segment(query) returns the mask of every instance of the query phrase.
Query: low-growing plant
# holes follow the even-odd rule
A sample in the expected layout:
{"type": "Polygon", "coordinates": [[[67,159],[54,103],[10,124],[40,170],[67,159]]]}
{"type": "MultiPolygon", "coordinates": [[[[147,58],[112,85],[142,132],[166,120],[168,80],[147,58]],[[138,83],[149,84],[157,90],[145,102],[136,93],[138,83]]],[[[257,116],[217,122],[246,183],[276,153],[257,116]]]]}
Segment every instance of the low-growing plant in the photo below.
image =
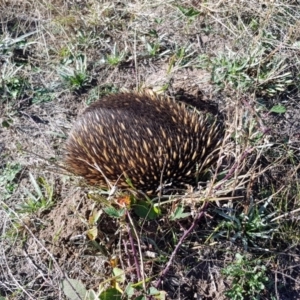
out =
{"type": "Polygon", "coordinates": [[[268,278],[266,274],[267,269],[261,260],[249,260],[244,256],[239,253],[237,253],[235,257],[235,261],[227,266],[222,270],[222,274],[232,281],[231,286],[225,293],[228,298],[234,300],[253,299],[259,299],[260,294],[264,291],[266,283],[268,283],[268,278]]]}
{"type": "Polygon", "coordinates": [[[30,172],[29,174],[30,181],[34,189],[35,193],[31,193],[28,189],[24,188],[25,192],[27,195],[27,199],[22,203],[18,206],[17,211],[20,213],[39,213],[50,208],[54,203],[54,189],[53,185],[49,184],[45,178],[40,177],[36,180],[30,172]]]}
{"type": "Polygon", "coordinates": [[[170,53],[171,50],[169,49],[164,49],[163,45],[162,47],[163,41],[162,43],[164,36],[162,35],[160,36],[158,36],[153,39],[149,40],[146,36],[142,36],[140,39],[144,45],[144,46],[146,49],[146,56],[155,57],[162,57],[169,53],[170,53]]]}
{"type": "Polygon", "coordinates": [[[13,193],[14,191],[17,187],[17,183],[15,181],[16,176],[17,176],[22,169],[21,165],[17,163],[8,163],[2,171],[1,170],[0,177],[0,188],[1,198],[4,200],[8,199],[13,193]]]}
{"type": "Polygon", "coordinates": [[[125,50],[120,52],[118,49],[117,44],[115,43],[111,51],[111,54],[107,55],[105,60],[108,64],[112,66],[116,66],[120,64],[125,58],[126,52],[125,50]]]}
{"type": "Polygon", "coordinates": [[[84,87],[85,87],[90,83],[91,79],[89,75],[88,74],[87,66],[86,57],[85,55],[79,55],[78,57],[74,58],[72,56],[67,59],[66,58],[63,62],[63,66],[62,66],[58,69],[58,73],[63,80],[66,85],[72,90],[79,90],[84,87]]]}
{"type": "Polygon", "coordinates": [[[187,7],[179,5],[177,5],[178,10],[182,13],[183,16],[187,18],[189,23],[193,22],[196,18],[196,17],[200,15],[200,11],[199,11],[192,7],[187,7]]]}
{"type": "Polygon", "coordinates": [[[149,55],[153,57],[156,56],[159,52],[160,48],[160,44],[158,43],[146,43],[146,48],[149,55]]]}
{"type": "Polygon", "coordinates": [[[258,243],[264,241],[265,243],[269,240],[271,240],[272,236],[278,229],[276,223],[272,223],[270,222],[276,213],[276,212],[267,213],[267,207],[273,197],[270,197],[264,204],[259,207],[257,204],[251,202],[248,208],[244,211],[240,212],[236,210],[228,208],[218,209],[216,211],[224,220],[220,222],[214,232],[209,238],[217,239],[221,237],[229,238],[233,242],[240,240],[246,250],[251,246],[259,248],[258,243]]]}
{"type": "Polygon", "coordinates": [[[173,72],[181,68],[185,68],[190,66],[194,62],[193,57],[195,53],[195,51],[191,48],[191,44],[190,46],[177,47],[175,50],[175,52],[171,57],[169,61],[168,73],[170,73],[172,70],[173,72]]]}
{"type": "Polygon", "coordinates": [[[38,88],[33,91],[32,99],[32,103],[34,104],[38,104],[42,103],[49,102],[55,99],[56,95],[54,91],[51,89],[46,88],[42,87],[38,88]]]}
{"type": "Polygon", "coordinates": [[[263,47],[257,47],[253,52],[240,54],[229,50],[212,57],[206,54],[199,56],[200,68],[205,68],[210,70],[212,82],[222,89],[228,85],[237,90],[245,92],[255,92],[264,95],[273,96],[286,90],[290,85],[295,84],[292,75],[292,73],[289,69],[288,64],[284,56],[278,54],[268,58],[268,49],[263,47]]]}
{"type": "Polygon", "coordinates": [[[20,72],[24,66],[24,62],[19,62],[17,58],[13,56],[16,50],[21,51],[25,51],[26,47],[37,42],[33,41],[28,41],[27,39],[38,32],[34,31],[19,36],[17,37],[13,37],[8,34],[5,36],[0,36],[0,56],[5,58],[4,62],[1,67],[0,88],[0,102],[4,100],[8,100],[10,99],[14,100],[21,96],[24,92],[24,90],[29,86],[28,81],[20,72]]]}
{"type": "Polygon", "coordinates": [[[18,75],[19,71],[21,70],[23,66],[17,66],[14,64],[7,63],[3,65],[1,72],[0,92],[2,95],[1,99],[4,100],[12,99],[13,100],[18,98],[22,93],[27,85],[26,81],[22,76],[18,75]]]}

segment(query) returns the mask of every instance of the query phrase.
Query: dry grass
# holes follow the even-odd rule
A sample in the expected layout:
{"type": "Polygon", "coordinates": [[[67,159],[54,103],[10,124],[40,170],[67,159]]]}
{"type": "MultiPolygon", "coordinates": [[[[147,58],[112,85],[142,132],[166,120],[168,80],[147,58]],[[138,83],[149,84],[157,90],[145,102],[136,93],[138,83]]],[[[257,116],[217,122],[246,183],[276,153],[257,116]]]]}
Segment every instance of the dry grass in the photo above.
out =
{"type": "Polygon", "coordinates": [[[48,1],[0,1],[0,173],[0,215],[1,219],[0,260],[0,299],[68,299],[73,292],[73,299],[83,299],[79,286],[99,294],[109,291],[124,291],[123,299],[155,299],[151,293],[158,291],[160,299],[192,299],[196,296],[204,299],[300,299],[299,257],[300,253],[299,202],[299,150],[300,144],[299,95],[300,9],[297,1],[161,1],[48,1]],[[109,201],[64,172],[61,166],[64,141],[77,115],[89,104],[104,95],[126,89],[140,89],[145,87],[187,101],[201,109],[217,112],[223,118],[226,130],[220,159],[198,190],[187,189],[182,196],[162,197],[152,208],[148,200],[122,194],[113,195],[109,201]],[[141,206],[151,208],[148,218],[142,218],[141,206]],[[243,258],[234,257],[238,252],[243,258]],[[131,209],[123,206],[130,203],[131,209]]]}

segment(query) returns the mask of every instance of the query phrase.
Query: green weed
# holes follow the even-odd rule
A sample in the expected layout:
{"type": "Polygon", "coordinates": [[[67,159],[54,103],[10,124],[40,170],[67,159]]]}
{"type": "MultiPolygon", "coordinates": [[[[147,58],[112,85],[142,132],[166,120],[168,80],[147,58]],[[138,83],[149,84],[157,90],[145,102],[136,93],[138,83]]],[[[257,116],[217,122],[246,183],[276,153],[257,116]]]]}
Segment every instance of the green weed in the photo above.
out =
{"type": "Polygon", "coordinates": [[[196,18],[196,17],[200,15],[200,11],[197,10],[192,7],[186,7],[179,5],[177,5],[178,10],[182,13],[182,15],[188,19],[188,23],[189,23],[193,22],[196,18]]]}
{"type": "Polygon", "coordinates": [[[156,57],[156,58],[165,56],[166,54],[170,53],[171,50],[169,49],[165,49],[162,45],[162,41],[164,37],[163,35],[159,36],[157,35],[156,37],[157,32],[155,35],[153,34],[150,34],[150,36],[154,36],[153,35],[155,36],[155,39],[152,39],[150,40],[144,36],[143,35],[140,39],[146,49],[146,53],[145,56],[152,58],[156,57]]]}
{"type": "Polygon", "coordinates": [[[63,61],[63,66],[62,66],[58,69],[58,73],[63,80],[65,85],[71,89],[72,90],[79,90],[85,87],[90,83],[91,79],[89,75],[88,76],[86,57],[85,55],[80,55],[75,58],[71,57],[69,57],[63,61]]]}
{"type": "Polygon", "coordinates": [[[126,55],[126,51],[125,50],[120,52],[118,49],[117,44],[115,43],[111,51],[111,54],[110,54],[106,56],[106,61],[109,65],[113,66],[117,66],[118,65],[124,60],[126,55]]]}
{"type": "Polygon", "coordinates": [[[184,68],[189,67],[192,65],[193,65],[194,60],[193,59],[195,53],[190,46],[181,46],[183,47],[178,47],[176,48],[174,53],[171,57],[169,61],[168,73],[173,72],[181,68],[184,68]]]}
{"type": "Polygon", "coordinates": [[[16,176],[17,176],[22,169],[21,165],[17,163],[16,164],[12,163],[8,163],[2,171],[0,175],[0,184],[1,196],[3,200],[5,200],[9,198],[14,192],[17,187],[17,183],[15,181],[16,176]]]}
{"type": "Polygon", "coordinates": [[[6,63],[1,70],[0,95],[1,94],[3,95],[2,100],[7,100],[11,99],[14,100],[18,98],[24,91],[27,86],[27,82],[22,76],[18,75],[18,74],[23,67],[24,66],[17,66],[14,64],[6,63]]]}
{"type": "Polygon", "coordinates": [[[222,270],[222,274],[228,278],[232,280],[231,288],[224,293],[230,299],[234,300],[238,300],[249,299],[259,299],[259,296],[265,288],[265,284],[268,283],[268,278],[266,274],[267,269],[265,265],[260,260],[250,261],[244,256],[238,253],[234,262],[228,265],[222,270]]]}
{"type": "Polygon", "coordinates": [[[34,189],[34,193],[31,193],[28,189],[24,188],[25,192],[27,196],[27,200],[19,205],[17,209],[17,213],[28,213],[30,214],[39,213],[46,210],[50,208],[54,205],[54,187],[45,180],[47,179],[40,177],[36,180],[30,172],[29,177],[32,185],[34,189]]]}
{"type": "Polygon", "coordinates": [[[160,48],[160,44],[158,43],[146,43],[146,47],[147,51],[150,56],[155,57],[159,52],[160,48]]]}
{"type": "Polygon", "coordinates": [[[0,102],[7,100],[14,100],[20,97],[24,92],[29,85],[28,81],[21,72],[24,66],[24,62],[19,60],[15,55],[16,51],[21,51],[24,53],[26,48],[31,45],[37,43],[34,41],[31,42],[27,39],[38,32],[34,31],[19,36],[14,38],[10,35],[0,37],[0,55],[5,61],[1,66],[0,89],[0,93],[3,97],[0,97],[0,102]]]}
{"type": "Polygon", "coordinates": [[[270,197],[264,204],[259,207],[256,203],[250,203],[250,204],[246,212],[238,212],[230,209],[216,210],[219,215],[224,218],[217,227],[214,231],[214,233],[210,236],[214,239],[218,239],[219,237],[223,237],[230,238],[231,242],[241,241],[244,248],[247,250],[249,246],[259,248],[259,243],[267,243],[267,241],[271,240],[273,235],[278,229],[276,224],[269,221],[275,216],[275,212],[267,213],[267,207],[270,203],[272,197],[270,197]]]}
{"type": "Polygon", "coordinates": [[[54,91],[51,89],[40,87],[33,91],[32,99],[32,103],[34,104],[38,104],[42,103],[49,102],[55,99],[56,95],[54,91]]]}

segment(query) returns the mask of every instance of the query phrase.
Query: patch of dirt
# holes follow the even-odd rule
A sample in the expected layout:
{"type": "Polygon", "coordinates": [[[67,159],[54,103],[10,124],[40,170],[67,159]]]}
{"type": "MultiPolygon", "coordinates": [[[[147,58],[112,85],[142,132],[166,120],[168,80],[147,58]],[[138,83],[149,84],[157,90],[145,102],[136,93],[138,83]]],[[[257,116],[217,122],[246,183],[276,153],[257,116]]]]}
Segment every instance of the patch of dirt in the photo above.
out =
{"type": "Polygon", "coordinates": [[[33,234],[29,238],[26,243],[27,252],[30,257],[38,251],[40,254],[35,260],[35,264],[39,265],[48,264],[52,264],[62,280],[66,275],[70,278],[79,279],[89,288],[97,289],[99,284],[103,279],[105,274],[109,268],[107,265],[108,257],[105,256],[94,247],[91,244],[87,238],[86,233],[89,228],[88,222],[88,218],[95,207],[95,203],[87,199],[83,192],[77,189],[58,202],[48,213],[43,213],[40,217],[31,221],[37,223],[28,225],[31,229],[33,234]],[[42,223],[37,225],[38,221],[42,223]]]}
{"type": "Polygon", "coordinates": [[[37,238],[44,241],[45,244],[49,250],[57,260],[66,263],[68,259],[72,260],[76,259],[76,237],[83,242],[85,241],[85,232],[88,228],[87,224],[84,223],[91,212],[93,208],[93,203],[87,201],[85,196],[80,191],[76,191],[59,203],[47,214],[41,217],[45,221],[42,227],[37,234],[37,238]],[[73,239],[75,242],[71,243],[73,239]]]}
{"type": "Polygon", "coordinates": [[[209,247],[204,246],[200,246],[197,251],[190,251],[184,255],[179,255],[180,260],[177,259],[173,266],[172,271],[166,277],[162,288],[168,292],[170,299],[204,299],[211,300],[218,299],[223,300],[227,298],[224,296],[225,286],[224,278],[221,274],[220,271],[224,265],[225,258],[221,252],[218,252],[218,256],[210,251],[209,247]]]}
{"type": "Polygon", "coordinates": [[[285,97],[279,101],[274,101],[273,105],[281,104],[285,107],[286,111],[284,114],[270,113],[266,116],[266,121],[267,125],[271,131],[271,135],[273,136],[274,141],[288,143],[294,145],[299,148],[300,144],[300,95],[295,95],[292,97],[285,97]]]}

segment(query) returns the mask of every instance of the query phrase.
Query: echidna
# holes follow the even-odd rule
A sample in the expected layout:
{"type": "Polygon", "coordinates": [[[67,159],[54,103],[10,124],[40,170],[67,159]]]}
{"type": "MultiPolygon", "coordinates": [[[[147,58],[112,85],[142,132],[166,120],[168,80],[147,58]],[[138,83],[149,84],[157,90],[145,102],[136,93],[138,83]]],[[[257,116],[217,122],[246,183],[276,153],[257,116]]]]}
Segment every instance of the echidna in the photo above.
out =
{"type": "Polygon", "coordinates": [[[221,142],[220,129],[216,122],[209,123],[207,116],[190,109],[185,105],[169,98],[148,92],[137,93],[129,92],[110,95],[99,100],[87,108],[75,124],[66,143],[65,163],[69,171],[86,179],[89,184],[107,187],[109,182],[120,187],[128,187],[127,178],[131,181],[134,187],[148,194],[152,194],[167,184],[173,187],[178,187],[184,183],[195,184],[198,178],[217,158],[221,142]]]}

